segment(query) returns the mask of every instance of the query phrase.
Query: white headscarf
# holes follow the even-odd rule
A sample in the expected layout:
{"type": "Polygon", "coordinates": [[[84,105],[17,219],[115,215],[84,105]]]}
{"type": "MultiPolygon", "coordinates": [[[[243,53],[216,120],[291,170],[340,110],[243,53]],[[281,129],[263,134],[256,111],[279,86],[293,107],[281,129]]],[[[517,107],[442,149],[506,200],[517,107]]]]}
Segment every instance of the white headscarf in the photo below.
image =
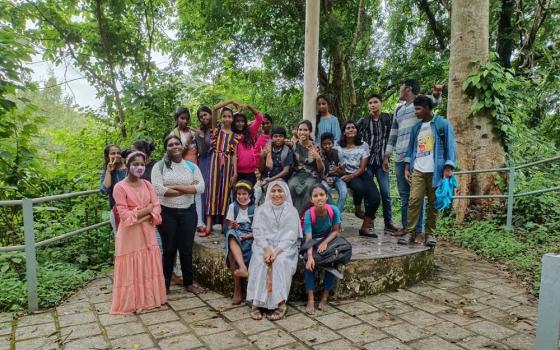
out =
{"type": "Polygon", "coordinates": [[[271,195],[271,191],[274,186],[279,186],[283,190],[285,195],[284,198],[284,203],[280,206],[286,206],[284,205],[288,204],[293,207],[293,203],[289,188],[286,182],[280,179],[278,180],[273,181],[267,185],[267,192],[266,190],[265,200],[263,205],[271,205],[275,207],[280,207],[273,204],[272,205],[271,195]]]}

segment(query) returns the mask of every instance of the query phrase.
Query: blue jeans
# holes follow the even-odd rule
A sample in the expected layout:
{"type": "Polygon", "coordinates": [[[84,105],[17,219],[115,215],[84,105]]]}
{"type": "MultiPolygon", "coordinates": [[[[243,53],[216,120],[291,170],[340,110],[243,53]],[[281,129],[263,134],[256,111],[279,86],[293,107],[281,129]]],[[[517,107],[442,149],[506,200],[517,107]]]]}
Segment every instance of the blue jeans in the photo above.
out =
{"type": "Polygon", "coordinates": [[[378,183],[382,201],[383,214],[385,227],[392,224],[392,207],[391,209],[392,202],[390,194],[389,177],[389,173],[384,171],[381,166],[368,165],[368,170],[377,181],[378,183]]]}
{"type": "MultiPolygon", "coordinates": [[[[341,213],[343,212],[347,196],[347,187],[345,182],[339,177],[331,177],[333,180],[333,185],[328,185],[327,181],[322,181],[323,186],[327,188],[335,188],[338,194],[338,203],[336,204],[341,213]]],[[[333,203],[332,195],[329,190],[328,192],[329,202],[333,203]]]]}
{"type": "MultiPolygon", "coordinates": [[[[400,198],[401,198],[401,219],[402,227],[406,229],[407,225],[407,216],[408,206],[410,194],[410,185],[405,177],[405,162],[396,162],[395,165],[396,170],[397,186],[400,198]]],[[[418,224],[416,227],[416,232],[423,232],[424,222],[425,199],[422,204],[422,208],[419,219],[418,224]]]]}
{"type": "MultiPolygon", "coordinates": [[[[308,270],[304,268],[304,278],[306,291],[315,291],[315,279],[314,272],[308,270]]],[[[328,291],[332,290],[333,287],[336,280],[336,277],[331,273],[325,270],[324,274],[323,285],[323,289],[328,291]]]]}

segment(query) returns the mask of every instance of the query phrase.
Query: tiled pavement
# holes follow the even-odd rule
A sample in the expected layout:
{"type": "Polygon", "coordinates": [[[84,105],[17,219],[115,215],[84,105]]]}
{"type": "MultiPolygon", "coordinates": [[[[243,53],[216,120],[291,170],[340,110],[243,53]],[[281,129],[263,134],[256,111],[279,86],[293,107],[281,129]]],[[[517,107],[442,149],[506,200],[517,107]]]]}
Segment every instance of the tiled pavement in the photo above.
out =
{"type": "Polygon", "coordinates": [[[509,280],[506,273],[466,251],[441,242],[436,251],[438,269],[429,280],[406,289],[353,300],[333,301],[325,312],[318,312],[314,319],[304,315],[303,302],[292,302],[288,317],[278,322],[250,320],[248,306],[233,307],[228,297],[210,291],[198,297],[175,288],[169,296],[169,304],[156,311],[127,316],[108,315],[111,296],[111,276],[103,276],[93,281],[62,305],[53,310],[12,319],[11,314],[0,314],[0,349],[184,349],[355,349],[398,350],[511,349],[531,349],[535,332],[536,306],[529,302],[524,289],[509,280]]]}

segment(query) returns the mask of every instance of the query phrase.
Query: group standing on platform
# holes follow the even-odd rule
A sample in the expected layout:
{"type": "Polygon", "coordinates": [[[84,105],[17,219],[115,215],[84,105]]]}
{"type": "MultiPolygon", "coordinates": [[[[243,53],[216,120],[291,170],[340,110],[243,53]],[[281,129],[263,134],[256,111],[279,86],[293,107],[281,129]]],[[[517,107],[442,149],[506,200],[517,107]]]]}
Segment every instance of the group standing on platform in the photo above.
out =
{"type": "Polygon", "coordinates": [[[330,244],[345,242],[339,234],[343,230],[342,216],[348,195],[352,196],[356,216],[363,220],[358,234],[365,237],[377,237],[373,229],[378,209],[382,208],[384,231],[398,237],[400,245],[418,242],[421,233],[425,232],[424,244],[435,247],[436,188],[453,174],[455,163],[455,140],[451,124],[443,117],[434,115],[432,110],[440,101],[441,89],[436,88],[431,95],[420,95],[420,84],[414,80],[406,80],[400,87],[401,104],[393,115],[381,112],[383,100],[380,94],[370,94],[367,99],[369,114],[357,121],[346,121],[341,127],[339,119],[332,114],[332,104],[329,95],[318,95],[315,131],[310,121],[300,121],[290,140],[285,127],[273,124],[273,118],[250,105],[231,100],[210,107],[202,106],[196,112],[199,128],[193,127],[189,110],[181,106],[174,115],[175,125],[163,142],[164,151],[161,161],[151,159],[154,143],[143,140],[135,141],[130,151],[123,151],[116,145],[107,146],[104,153],[105,163],[101,176],[101,189],[109,198],[111,224],[115,235],[115,276],[111,314],[124,314],[158,307],[164,304],[172,283],[180,283],[187,292],[197,294],[203,291],[193,279],[193,247],[195,235],[206,237],[212,234],[213,225],[219,224],[225,239],[224,262],[229,269],[234,283],[233,304],[239,304],[246,300],[252,305],[251,317],[257,320],[266,317],[274,321],[286,316],[289,291],[300,258],[304,260],[304,279],[307,298],[306,313],[314,315],[317,271],[322,274],[322,288],[318,308],[324,309],[337,278],[341,278],[336,263],[328,266],[321,262],[321,254],[329,254],[330,244]],[[394,226],[389,191],[389,160],[394,153],[398,193],[401,199],[401,229],[394,226]],[[241,281],[248,278],[245,298],[241,281]],[[251,122],[245,113],[247,109],[254,116],[251,122]],[[424,227],[424,210],[427,219],[424,227]]]}

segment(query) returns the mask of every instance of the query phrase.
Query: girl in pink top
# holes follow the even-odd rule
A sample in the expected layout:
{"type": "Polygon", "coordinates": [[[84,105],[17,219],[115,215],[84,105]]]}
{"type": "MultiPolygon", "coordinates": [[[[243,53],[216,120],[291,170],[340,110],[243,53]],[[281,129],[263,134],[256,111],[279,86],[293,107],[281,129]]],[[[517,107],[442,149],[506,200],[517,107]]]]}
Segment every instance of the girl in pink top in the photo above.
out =
{"type": "Polygon", "coordinates": [[[166,291],[162,265],[162,260],[154,232],[156,225],[161,223],[161,208],[153,187],[148,181],[140,178],[145,171],[145,154],[137,150],[128,155],[125,163],[128,169],[128,174],[127,178],[117,183],[114,188],[113,194],[120,220],[115,240],[114,276],[111,314],[126,314],[159,307],[166,303],[166,291]]]}
{"type": "Polygon", "coordinates": [[[271,139],[272,116],[265,114],[263,116],[263,121],[261,127],[261,132],[258,132],[257,135],[254,149],[255,163],[257,168],[260,160],[260,154],[262,150],[271,139]]]}
{"type": "Polygon", "coordinates": [[[257,165],[255,161],[254,151],[257,133],[260,128],[263,121],[263,114],[250,105],[245,105],[255,116],[255,120],[249,124],[246,116],[241,112],[234,113],[234,118],[233,131],[239,135],[239,142],[237,146],[237,180],[248,180],[253,187],[257,181],[255,172],[257,165]]]}

